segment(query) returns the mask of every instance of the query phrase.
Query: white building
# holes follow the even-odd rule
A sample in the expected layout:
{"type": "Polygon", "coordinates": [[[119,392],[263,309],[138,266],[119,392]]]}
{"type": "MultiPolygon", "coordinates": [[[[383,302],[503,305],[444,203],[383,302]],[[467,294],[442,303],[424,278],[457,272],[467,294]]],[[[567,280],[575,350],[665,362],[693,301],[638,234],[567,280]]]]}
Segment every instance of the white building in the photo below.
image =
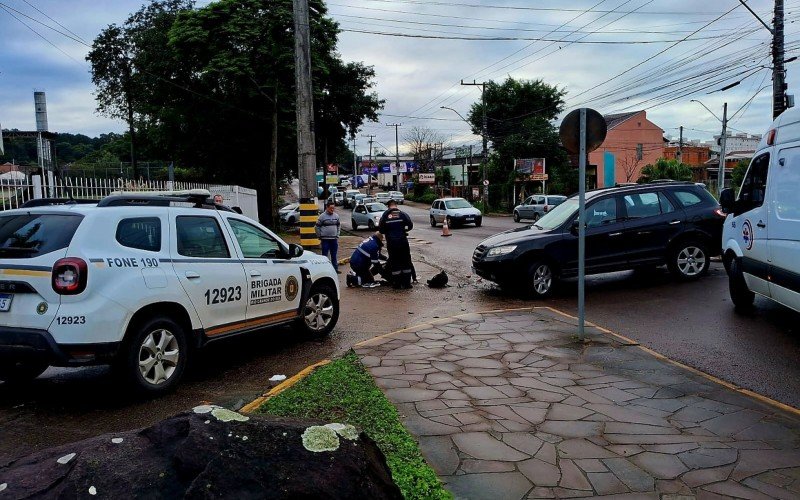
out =
{"type": "MultiPolygon", "coordinates": [[[[726,150],[727,153],[742,152],[754,152],[757,148],[763,135],[757,134],[737,133],[733,135],[730,131],[726,131],[726,150]]],[[[720,151],[719,141],[722,136],[720,135],[714,135],[714,143],[710,145],[712,151],[719,153],[720,151]]]]}

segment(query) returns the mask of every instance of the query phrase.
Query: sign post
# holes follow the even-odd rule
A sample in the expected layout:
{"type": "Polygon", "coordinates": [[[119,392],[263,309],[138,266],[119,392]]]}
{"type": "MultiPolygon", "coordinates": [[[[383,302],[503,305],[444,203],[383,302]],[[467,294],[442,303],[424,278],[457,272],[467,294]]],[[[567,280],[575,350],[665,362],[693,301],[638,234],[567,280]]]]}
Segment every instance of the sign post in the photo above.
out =
{"type": "Polygon", "coordinates": [[[588,153],[598,148],[606,138],[607,126],[604,118],[597,111],[587,108],[580,108],[569,113],[564,119],[560,127],[560,135],[563,144],[568,151],[579,155],[579,205],[578,228],[578,336],[582,342],[585,338],[585,243],[586,221],[585,201],[586,191],[586,166],[588,153]]]}

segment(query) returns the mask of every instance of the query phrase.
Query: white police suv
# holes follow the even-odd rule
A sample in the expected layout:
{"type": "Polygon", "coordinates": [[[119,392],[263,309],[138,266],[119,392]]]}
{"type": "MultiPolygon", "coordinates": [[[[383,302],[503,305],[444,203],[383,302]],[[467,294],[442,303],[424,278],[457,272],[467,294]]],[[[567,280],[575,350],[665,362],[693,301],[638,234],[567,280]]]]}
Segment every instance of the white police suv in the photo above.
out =
{"type": "Polygon", "coordinates": [[[114,195],[92,203],[58,200],[33,200],[20,208],[0,213],[0,379],[8,382],[34,378],[50,366],[77,366],[91,364],[112,364],[136,389],[152,395],[165,392],[177,385],[195,348],[217,340],[270,326],[293,323],[297,331],[309,335],[325,335],[333,329],[339,316],[339,288],[334,269],[326,258],[304,250],[300,245],[288,244],[259,224],[209,200],[209,192],[200,190],[164,196],[135,194],[114,195]]]}

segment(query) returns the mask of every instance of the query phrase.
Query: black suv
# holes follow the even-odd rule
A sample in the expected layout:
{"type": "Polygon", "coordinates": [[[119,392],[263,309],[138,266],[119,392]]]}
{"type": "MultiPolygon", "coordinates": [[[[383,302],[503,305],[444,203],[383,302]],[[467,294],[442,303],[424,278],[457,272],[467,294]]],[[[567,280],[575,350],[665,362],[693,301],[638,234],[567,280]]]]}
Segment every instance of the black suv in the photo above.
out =
{"type": "MultiPolygon", "coordinates": [[[[674,275],[683,280],[696,279],[708,271],[710,256],[720,254],[724,216],[717,201],[703,186],[688,182],[671,181],[594,190],[586,193],[586,273],[590,274],[657,266],[666,264],[674,275]]],[[[536,297],[547,297],[558,279],[575,276],[578,272],[578,196],[572,196],[532,225],[498,234],[483,241],[474,251],[472,265],[476,274],[505,288],[521,288],[531,292],[536,297]]]]}

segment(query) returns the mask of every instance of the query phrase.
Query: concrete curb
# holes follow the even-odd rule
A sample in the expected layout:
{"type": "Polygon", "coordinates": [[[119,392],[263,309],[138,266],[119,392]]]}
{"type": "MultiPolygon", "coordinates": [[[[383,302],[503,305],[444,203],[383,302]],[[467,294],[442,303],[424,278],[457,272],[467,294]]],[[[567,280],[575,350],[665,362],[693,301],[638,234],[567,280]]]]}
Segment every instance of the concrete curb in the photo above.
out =
{"type": "Polygon", "coordinates": [[[251,413],[261,406],[264,402],[291,387],[312,373],[316,369],[322,366],[329,364],[330,360],[326,359],[308,366],[293,376],[285,380],[271,389],[266,393],[250,402],[239,410],[240,413],[251,413]]]}

